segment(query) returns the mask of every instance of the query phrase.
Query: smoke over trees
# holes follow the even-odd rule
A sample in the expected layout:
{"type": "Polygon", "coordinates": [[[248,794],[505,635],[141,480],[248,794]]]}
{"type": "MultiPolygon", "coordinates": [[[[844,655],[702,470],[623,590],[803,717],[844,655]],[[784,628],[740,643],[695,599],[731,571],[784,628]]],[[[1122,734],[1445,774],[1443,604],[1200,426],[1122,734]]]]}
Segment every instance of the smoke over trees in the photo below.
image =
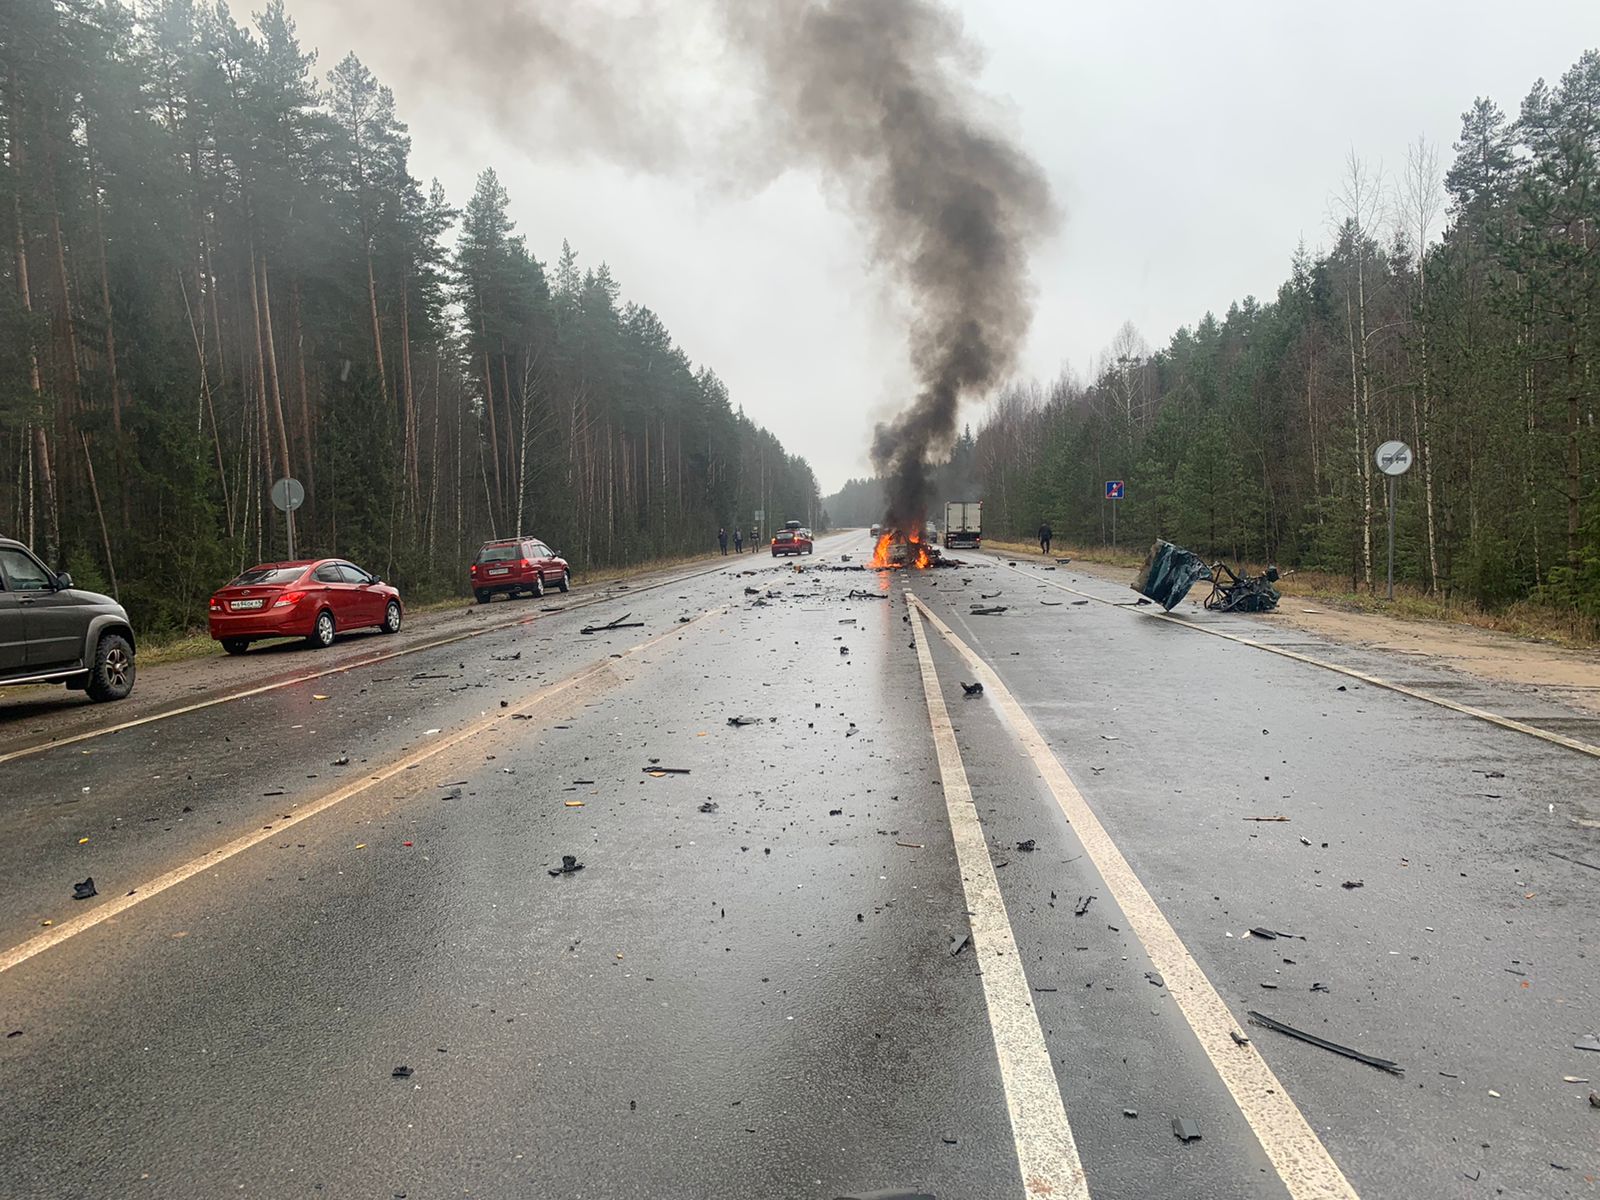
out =
{"type": "Polygon", "coordinates": [[[979,60],[953,12],[928,0],[781,0],[775,3],[729,5],[730,27],[757,53],[773,100],[780,145],[798,160],[813,162],[841,186],[853,211],[869,230],[873,260],[905,297],[913,316],[908,343],[919,394],[898,416],[874,429],[871,459],[886,488],[886,520],[891,526],[920,529],[928,499],[928,461],[949,451],[955,435],[961,399],[982,396],[1011,372],[1031,320],[1028,251],[1055,226],[1056,210],[1043,172],[1022,150],[982,117],[971,84],[979,60]]]}
{"type": "MultiPolygon", "coordinates": [[[[742,414],[715,373],[692,363],[651,309],[627,301],[603,262],[586,269],[570,249],[548,270],[514,226],[508,196],[489,170],[463,211],[412,176],[404,106],[353,55],[319,72],[280,0],[243,28],[220,5],[168,0],[132,7],[70,0],[9,0],[0,7],[0,199],[10,251],[0,259],[0,532],[23,538],[86,586],[118,591],[144,632],[202,622],[208,593],[243,564],[286,554],[285,524],[266,498],[275,478],[294,475],[306,485],[297,550],[353,556],[415,594],[460,589],[463,559],[486,537],[530,531],[564,551],[581,569],[706,548],[719,526],[766,512],[814,518],[817,486],[809,466],[742,414]]],[[[473,93],[497,93],[504,78],[478,78],[473,93]]],[[[434,15],[442,36],[465,23],[434,15]]],[[[555,250],[560,232],[528,231],[555,250]]]]}

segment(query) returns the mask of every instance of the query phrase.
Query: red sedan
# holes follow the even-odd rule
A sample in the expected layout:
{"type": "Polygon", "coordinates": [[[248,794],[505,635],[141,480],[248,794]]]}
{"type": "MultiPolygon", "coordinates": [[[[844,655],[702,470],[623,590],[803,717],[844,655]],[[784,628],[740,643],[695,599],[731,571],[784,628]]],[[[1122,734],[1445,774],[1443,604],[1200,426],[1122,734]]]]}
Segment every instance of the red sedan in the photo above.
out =
{"type": "Polygon", "coordinates": [[[397,589],[344,559],[323,559],[307,561],[263,564],[246,571],[211,597],[209,607],[210,634],[230,654],[243,654],[252,641],[269,638],[302,637],[315,649],[331,645],[337,633],[371,626],[389,634],[400,631],[404,609],[397,589]]]}

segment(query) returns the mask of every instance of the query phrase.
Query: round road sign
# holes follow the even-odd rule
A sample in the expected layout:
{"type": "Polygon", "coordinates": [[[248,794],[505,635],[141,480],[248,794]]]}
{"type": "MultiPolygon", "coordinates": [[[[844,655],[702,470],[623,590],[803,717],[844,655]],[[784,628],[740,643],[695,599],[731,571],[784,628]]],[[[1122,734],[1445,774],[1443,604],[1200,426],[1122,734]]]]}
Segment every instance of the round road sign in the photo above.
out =
{"type": "Polygon", "coordinates": [[[276,480],[271,490],[271,499],[275,507],[281,511],[291,512],[299,508],[303,503],[305,496],[304,488],[298,480],[290,478],[276,480]]]}
{"type": "Polygon", "coordinates": [[[1375,453],[1376,466],[1386,475],[1397,476],[1404,474],[1413,465],[1413,454],[1411,448],[1402,441],[1387,441],[1378,447],[1375,453]]]}

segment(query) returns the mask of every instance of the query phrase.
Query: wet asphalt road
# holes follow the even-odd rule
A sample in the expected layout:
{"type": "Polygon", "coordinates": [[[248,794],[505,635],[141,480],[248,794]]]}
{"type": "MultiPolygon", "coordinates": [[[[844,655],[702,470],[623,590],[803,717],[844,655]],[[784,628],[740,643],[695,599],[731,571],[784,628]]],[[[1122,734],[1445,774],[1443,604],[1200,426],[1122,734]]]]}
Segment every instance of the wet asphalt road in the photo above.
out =
{"type": "MultiPolygon", "coordinates": [[[[1210,982],[1359,1196],[1593,1196],[1600,1167],[1600,1055],[1573,1046],[1600,1028],[1600,873],[1555,855],[1600,864],[1600,760],[1354,680],[1113,606],[1131,593],[1060,567],[961,552],[969,568],[896,577],[814,569],[869,550],[859,533],[824,538],[803,571],[759,557],[575,611],[531,620],[298,684],[317,656],[275,656],[277,689],[0,763],[0,1027],[0,1139],[0,1195],[22,1197],[322,1196],[823,1197],[884,1186],[922,1187],[943,1199],[1042,1195],[1023,1178],[980,957],[962,944],[971,919],[903,591],[906,586],[1005,682],[1210,982]],[[1248,1023],[1249,1009],[1404,1066],[1398,1077],[1248,1023]],[[583,637],[578,628],[626,613],[643,627],[583,637]],[[99,894],[74,902],[71,885],[91,875],[99,894]],[[584,870],[552,878],[565,853],[584,870]]],[[[1249,1124],[1066,817],[992,695],[965,699],[956,647],[922,626],[1051,1064],[1092,1197],[1290,1196],[1268,1147],[1278,1134],[1249,1124]],[[1174,1138],[1174,1117],[1198,1121],[1200,1141],[1174,1138]]],[[[1596,742],[1578,713],[1412,661],[1396,665],[1253,619],[1185,616],[1596,742]]],[[[38,743],[47,705],[0,725],[0,751],[38,743]]],[[[74,715],[76,732],[116,723],[115,708],[74,715]]]]}

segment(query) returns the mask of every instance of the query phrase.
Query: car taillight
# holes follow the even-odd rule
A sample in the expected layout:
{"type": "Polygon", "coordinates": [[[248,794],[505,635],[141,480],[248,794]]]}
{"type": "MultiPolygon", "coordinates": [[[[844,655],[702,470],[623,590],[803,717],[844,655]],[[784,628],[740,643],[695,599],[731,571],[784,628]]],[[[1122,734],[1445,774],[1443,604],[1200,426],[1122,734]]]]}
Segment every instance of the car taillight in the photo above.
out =
{"type": "Polygon", "coordinates": [[[306,593],[303,591],[292,591],[284,594],[275,601],[273,607],[288,607],[296,604],[305,597],[306,593]]]}
{"type": "Polygon", "coordinates": [[[209,603],[209,610],[212,612],[219,612],[223,611],[223,604],[217,597],[211,597],[209,603]]]}
{"type": "Polygon", "coordinates": [[[530,566],[529,561],[525,558],[519,560],[518,564],[518,568],[524,571],[528,570],[530,566]]]}
{"type": "Polygon", "coordinates": [[[470,565],[470,575],[476,576],[478,572],[478,565],[475,563],[470,565]]]}

